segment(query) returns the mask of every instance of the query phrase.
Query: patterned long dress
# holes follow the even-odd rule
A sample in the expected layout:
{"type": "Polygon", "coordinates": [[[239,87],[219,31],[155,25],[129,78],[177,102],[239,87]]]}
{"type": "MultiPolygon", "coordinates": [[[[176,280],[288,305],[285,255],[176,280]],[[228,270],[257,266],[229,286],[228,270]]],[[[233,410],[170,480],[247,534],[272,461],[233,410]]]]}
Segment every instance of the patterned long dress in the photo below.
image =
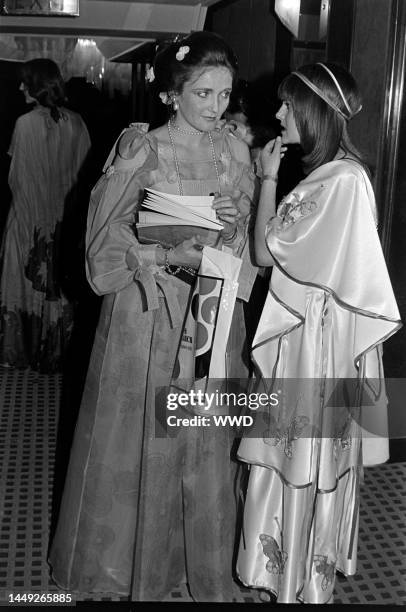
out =
{"type": "Polygon", "coordinates": [[[17,120],[9,152],[11,159],[9,182],[13,197],[6,225],[0,256],[0,364],[23,368],[29,367],[44,372],[52,372],[60,369],[63,356],[69,341],[73,320],[73,308],[61,290],[59,262],[60,258],[60,234],[66,201],[75,197],[75,191],[80,170],[90,148],[90,141],[86,127],[79,115],[63,108],[61,118],[57,123],[51,118],[49,110],[38,105],[34,110],[22,116],[17,120]]]}
{"type": "Polygon", "coordinates": [[[245,585],[272,591],[280,603],[331,603],[337,569],[349,576],[356,572],[359,495],[362,465],[384,462],[388,459],[387,408],[380,345],[400,327],[399,315],[375,226],[375,200],[369,179],[358,163],[348,160],[336,160],[316,169],[284,199],[275,218],[265,230],[268,247],[275,261],[268,295],[251,351],[261,373],[260,387],[277,396],[275,403],[257,414],[255,428],[241,442],[238,452],[239,459],[251,464],[237,568],[238,574],[245,585]]]}
{"type": "MultiPolygon", "coordinates": [[[[152,131],[146,135],[135,127],[124,133],[118,145],[120,165],[109,165],[93,192],[89,218],[88,259],[90,283],[98,293],[105,294],[75,436],[57,528],[50,555],[53,579],[63,588],[84,593],[118,593],[137,600],[162,601],[178,583],[187,580],[192,597],[198,601],[231,601],[239,596],[231,573],[236,524],[236,501],[233,489],[237,463],[231,457],[233,438],[231,430],[206,431],[185,427],[173,438],[155,438],[155,389],[170,384],[188,305],[193,287],[176,276],[154,277],[149,245],[140,245],[135,239],[132,226],[143,188],[148,186],[164,192],[178,193],[178,181],[170,147],[159,144],[152,131]]],[[[247,214],[255,180],[248,165],[238,159],[238,152],[243,145],[225,131],[217,136],[215,143],[223,194],[235,189],[241,190],[240,209],[247,214]]],[[[179,160],[184,193],[190,195],[207,195],[218,188],[213,159],[198,161],[179,160]]],[[[241,303],[238,299],[228,346],[229,376],[246,376],[247,370],[242,358],[245,338],[241,303]]],[[[237,237],[234,249],[238,253],[243,233],[237,237]]],[[[242,289],[248,297],[248,282],[242,289]]]]}

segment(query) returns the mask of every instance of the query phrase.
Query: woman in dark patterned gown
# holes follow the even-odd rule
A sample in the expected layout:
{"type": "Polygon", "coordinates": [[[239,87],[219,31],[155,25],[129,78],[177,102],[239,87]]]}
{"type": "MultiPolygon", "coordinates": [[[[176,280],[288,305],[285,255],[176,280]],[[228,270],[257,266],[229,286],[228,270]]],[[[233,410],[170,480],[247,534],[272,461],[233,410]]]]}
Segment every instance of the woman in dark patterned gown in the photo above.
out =
{"type": "Polygon", "coordinates": [[[12,199],[0,255],[0,365],[21,368],[29,367],[42,372],[53,372],[61,369],[62,362],[70,337],[73,321],[73,307],[61,289],[59,264],[61,226],[67,198],[73,202],[80,170],[90,149],[90,141],[86,127],[80,116],[64,107],[64,94],[62,77],[56,64],[49,59],[35,59],[23,64],[21,87],[27,102],[35,104],[34,108],[17,119],[9,151],[11,162],[9,177],[12,199]]]}

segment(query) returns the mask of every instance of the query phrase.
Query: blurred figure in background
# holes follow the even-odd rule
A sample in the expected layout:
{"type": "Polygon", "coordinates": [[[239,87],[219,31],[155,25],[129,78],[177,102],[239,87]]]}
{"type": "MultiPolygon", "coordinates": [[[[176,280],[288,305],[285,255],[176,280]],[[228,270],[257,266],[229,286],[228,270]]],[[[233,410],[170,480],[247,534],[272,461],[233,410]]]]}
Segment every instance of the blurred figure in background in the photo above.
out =
{"type": "Polygon", "coordinates": [[[20,82],[18,79],[18,64],[15,62],[0,60],[0,198],[1,202],[0,213],[0,241],[3,233],[11,200],[11,193],[8,183],[8,176],[10,165],[10,159],[8,151],[13,131],[17,118],[28,110],[27,106],[21,93],[18,89],[20,82]]]}
{"type": "Polygon", "coordinates": [[[81,167],[90,151],[90,140],[86,127],[79,115],[65,108],[64,85],[58,66],[50,59],[34,59],[23,64],[21,88],[27,103],[35,104],[33,109],[17,119],[9,151],[11,158],[9,177],[12,200],[0,253],[0,365],[22,368],[30,367],[41,372],[54,372],[60,369],[72,328],[73,308],[61,290],[59,265],[60,255],[59,247],[61,226],[66,200],[73,201],[81,167]]]}
{"type": "Polygon", "coordinates": [[[234,88],[230,98],[230,104],[225,114],[225,118],[230,125],[234,130],[235,135],[241,138],[248,146],[251,152],[251,158],[256,171],[257,161],[260,152],[265,144],[271,139],[275,137],[276,133],[273,123],[269,121],[269,112],[264,119],[264,113],[261,107],[261,95],[257,90],[257,86],[245,80],[239,80],[234,88]]]}
{"type": "Polygon", "coordinates": [[[235,135],[239,136],[247,144],[250,149],[253,146],[254,136],[248,117],[249,97],[249,82],[244,80],[239,80],[233,89],[230,98],[230,103],[224,116],[227,121],[234,130],[235,135]]]}

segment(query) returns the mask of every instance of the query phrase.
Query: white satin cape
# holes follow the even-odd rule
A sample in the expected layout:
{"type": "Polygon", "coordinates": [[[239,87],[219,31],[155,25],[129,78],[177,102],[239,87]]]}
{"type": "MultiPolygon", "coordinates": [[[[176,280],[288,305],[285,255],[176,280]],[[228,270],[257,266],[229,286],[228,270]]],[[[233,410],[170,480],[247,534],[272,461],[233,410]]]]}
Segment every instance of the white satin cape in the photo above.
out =
{"type": "Polygon", "coordinates": [[[255,435],[246,435],[241,442],[237,456],[251,466],[237,570],[243,583],[272,590],[281,602],[303,601],[325,603],[332,597],[336,567],[348,574],[355,573],[359,493],[360,465],[378,463],[388,459],[388,442],[386,437],[387,409],[381,358],[381,344],[401,326],[399,315],[376,228],[374,195],[368,177],[360,165],[349,160],[338,160],[326,164],[314,171],[285,198],[266,230],[267,245],[275,261],[268,295],[254,340],[252,354],[266,389],[272,391],[272,381],[277,380],[286,398],[275,408],[270,408],[264,419],[259,418],[255,435]],[[326,423],[335,418],[334,408],[326,408],[324,391],[316,396],[317,384],[311,386],[313,396],[309,398],[305,383],[311,380],[321,383],[335,379],[367,378],[371,380],[373,405],[369,402],[360,418],[347,423],[347,430],[328,438],[326,423]]]}

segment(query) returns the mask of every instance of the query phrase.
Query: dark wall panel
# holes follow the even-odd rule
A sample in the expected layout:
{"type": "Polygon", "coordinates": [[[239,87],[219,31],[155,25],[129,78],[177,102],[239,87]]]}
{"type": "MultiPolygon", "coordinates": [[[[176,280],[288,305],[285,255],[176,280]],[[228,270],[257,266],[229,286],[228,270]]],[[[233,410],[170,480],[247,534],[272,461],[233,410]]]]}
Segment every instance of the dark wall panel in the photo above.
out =
{"type": "MultiPolygon", "coordinates": [[[[388,261],[389,269],[402,320],[406,325],[406,195],[406,92],[403,90],[403,111],[401,115],[399,134],[399,146],[398,169],[394,189],[394,205],[388,261]]],[[[406,378],[406,327],[404,327],[384,345],[384,357],[387,376],[400,377],[406,378]]]]}
{"type": "Polygon", "coordinates": [[[349,69],[351,58],[352,36],[353,32],[356,0],[331,0],[329,18],[329,24],[327,42],[327,58],[328,60],[342,65],[349,69]]]}
{"type": "Polygon", "coordinates": [[[225,37],[238,55],[240,67],[240,77],[247,79],[250,72],[250,61],[252,33],[251,10],[251,0],[240,0],[231,5],[229,11],[228,31],[225,33],[225,37]]]}
{"type": "Polygon", "coordinates": [[[275,53],[276,19],[273,12],[273,2],[269,0],[229,0],[215,5],[209,9],[206,28],[223,36],[236,52],[239,58],[241,78],[252,81],[265,72],[273,72],[275,65],[275,53]]]}
{"type": "Polygon", "coordinates": [[[270,7],[273,3],[268,0],[251,0],[252,7],[251,12],[252,27],[251,40],[250,67],[250,78],[253,80],[265,72],[270,72],[274,73],[275,65],[276,22],[276,19],[270,7]]]}
{"type": "MultiPolygon", "coordinates": [[[[388,55],[392,4],[391,0],[357,0],[355,14],[352,55],[351,60],[351,70],[360,87],[363,98],[363,112],[353,119],[350,125],[350,129],[355,141],[366,156],[374,173],[379,168],[380,160],[380,139],[382,131],[386,92],[385,87],[387,71],[388,55]]],[[[376,177],[374,183],[376,187],[376,177]]]]}

